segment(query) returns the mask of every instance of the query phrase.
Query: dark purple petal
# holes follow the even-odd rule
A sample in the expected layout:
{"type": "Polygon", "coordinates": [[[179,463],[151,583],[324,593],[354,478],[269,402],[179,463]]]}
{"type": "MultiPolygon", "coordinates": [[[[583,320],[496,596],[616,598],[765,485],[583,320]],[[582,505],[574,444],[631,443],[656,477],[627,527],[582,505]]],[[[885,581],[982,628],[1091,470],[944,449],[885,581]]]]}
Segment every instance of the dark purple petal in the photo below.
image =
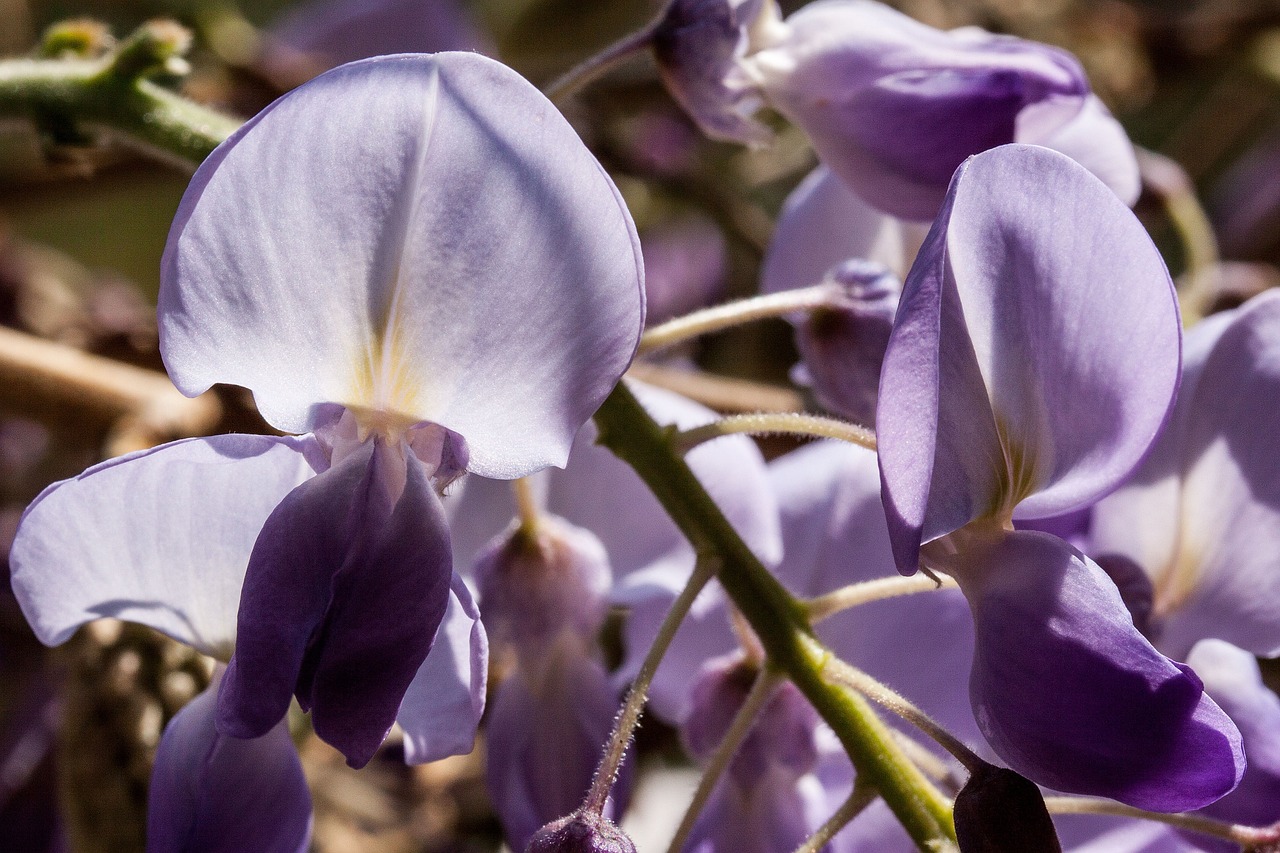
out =
{"type": "Polygon", "coordinates": [[[427,655],[447,607],[452,570],[447,527],[440,503],[415,457],[370,441],[320,476],[294,490],[268,518],[251,557],[241,601],[237,645],[219,701],[219,729],[235,736],[257,736],[281,719],[294,693],[304,708],[313,711],[313,724],[319,736],[341,749],[354,767],[366,764],[390,728],[405,692],[427,655]],[[396,466],[407,466],[407,480],[392,506],[387,485],[402,476],[396,466]]]}
{"type": "Polygon", "coordinates": [[[750,117],[762,103],[759,93],[733,73],[735,62],[747,51],[748,30],[765,5],[774,0],[674,0],[666,9],[664,18],[653,36],[653,49],[658,68],[670,93],[709,137],[732,142],[759,144],[768,142],[772,135],[768,128],[750,117]]]}
{"type": "Polygon", "coordinates": [[[176,715],[166,729],[158,747],[150,785],[146,853],[242,853],[250,850],[265,853],[304,853],[309,849],[312,817],[311,798],[295,748],[283,719],[259,738],[243,740],[217,733],[215,725],[217,682],[176,715]]]}
{"type": "MultiPolygon", "coordinates": [[[[618,693],[600,664],[585,655],[579,641],[566,637],[567,642],[542,650],[547,659],[540,673],[518,672],[500,686],[494,698],[487,724],[487,785],[512,850],[522,850],[541,826],[578,808],[587,793],[618,709],[618,693]]],[[[626,762],[613,788],[605,817],[618,817],[629,798],[633,762],[626,762]]]]}
{"type": "Polygon", "coordinates": [[[915,547],[984,517],[1004,526],[1011,519],[1061,515],[1092,503],[1118,485],[1138,463],[1167,419],[1179,375],[1180,327],[1174,291],[1163,262],[1140,223],[1109,189],[1072,160],[1044,148],[1012,144],[975,156],[958,170],[942,211],[907,278],[884,364],[877,429],[887,511],[899,567],[915,568],[915,547]]]}
{"type": "Polygon", "coordinates": [[[964,159],[983,150],[1022,139],[1038,141],[1072,119],[1081,109],[1089,89],[1080,65],[1068,53],[1049,46],[969,29],[950,34],[923,25],[881,4],[856,0],[830,0],[809,4],[786,20],[786,35],[745,61],[772,105],[807,131],[822,161],[871,204],[898,217],[926,221],[934,217],[943,200],[951,175],[964,159]],[[1036,107],[1034,115],[1022,116],[1028,107],[1036,107]]]}
{"type": "Polygon", "coordinates": [[[1062,849],[1039,788],[1029,780],[1010,770],[985,763],[974,771],[955,798],[954,817],[958,842],[962,853],[1061,853],[1062,849]]]}
{"type": "Polygon", "coordinates": [[[1179,811],[1202,807],[1225,795],[1238,784],[1245,764],[1238,730],[1205,693],[1192,670],[1162,656],[1134,629],[1116,588],[1097,565],[1051,534],[1022,531],[969,537],[958,554],[947,556],[936,546],[928,554],[958,579],[974,613],[976,644],[970,687],[975,718],[993,748],[1013,769],[1039,783],[1064,791],[1110,797],[1146,810],[1179,811]]]}

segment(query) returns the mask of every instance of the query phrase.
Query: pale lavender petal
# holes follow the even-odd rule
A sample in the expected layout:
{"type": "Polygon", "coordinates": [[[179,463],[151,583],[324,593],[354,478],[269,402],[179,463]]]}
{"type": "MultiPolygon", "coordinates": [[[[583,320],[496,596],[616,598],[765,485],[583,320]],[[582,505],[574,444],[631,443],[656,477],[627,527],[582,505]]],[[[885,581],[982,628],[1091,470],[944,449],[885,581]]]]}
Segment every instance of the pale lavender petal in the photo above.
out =
{"type": "Polygon", "coordinates": [[[878,431],[886,498],[899,566],[913,567],[913,541],[928,541],[983,517],[1001,520],[1059,515],[1088,505],[1116,487],[1138,463],[1168,417],[1179,375],[1180,335],[1177,302],[1166,268],[1142,226],[1110,190],[1073,161],[1043,147],[1014,145],[976,155],[958,170],[945,206],[908,277],[882,375],[878,431]]]}
{"type": "Polygon", "coordinates": [[[75,478],[50,486],[26,510],[10,555],[13,590],[38,637],[50,646],[64,642],[80,625],[103,616],[147,624],[210,655],[228,657],[236,636],[236,613],[249,556],[260,529],[280,501],[324,464],[314,440],[242,435],[225,435],[177,442],[101,463],[75,478]]]}
{"type": "Polygon", "coordinates": [[[147,853],[239,853],[250,850],[266,853],[304,853],[310,849],[312,802],[299,759],[284,719],[259,738],[243,740],[217,733],[215,726],[217,678],[212,686],[179,712],[167,726],[159,744],[151,777],[148,811],[147,853]]]}
{"type": "Polygon", "coordinates": [[[464,582],[455,572],[447,610],[438,630],[431,650],[406,691],[396,718],[404,733],[405,761],[412,765],[470,752],[474,745],[475,735],[485,704],[488,662],[488,644],[480,615],[464,582]]]}
{"type": "Polygon", "coordinates": [[[1263,683],[1257,660],[1253,655],[1226,642],[1211,639],[1202,641],[1193,648],[1187,660],[1204,682],[1205,690],[1240,729],[1248,765],[1240,784],[1235,790],[1201,810],[1207,815],[1227,822],[1255,826],[1268,826],[1280,821],[1280,697],[1263,683]]]}
{"type": "Polygon", "coordinates": [[[250,559],[239,615],[239,637],[220,698],[219,728],[229,734],[255,736],[276,723],[286,710],[294,693],[305,710],[312,710],[315,732],[342,751],[354,767],[368,762],[392,725],[404,695],[428,653],[447,607],[452,573],[447,526],[440,503],[416,458],[370,442],[324,473],[294,490],[268,518],[250,559]],[[387,484],[397,478],[395,467],[408,465],[403,493],[388,507],[387,484]]]}
{"type": "MultiPolygon", "coordinates": [[[[527,682],[528,673],[516,673],[498,688],[487,724],[487,784],[512,850],[522,850],[538,828],[577,809],[585,797],[618,710],[618,694],[599,662],[581,655],[572,643],[545,650],[550,658],[542,677],[534,683],[527,682]]],[[[625,763],[622,777],[614,784],[606,817],[618,817],[629,796],[632,762],[625,763]]]]}
{"type": "Polygon", "coordinates": [[[164,256],[160,302],[161,346],[170,374],[185,393],[196,393],[219,381],[249,387],[266,419],[285,431],[302,433],[331,415],[331,404],[390,412],[411,422],[432,421],[461,435],[469,445],[471,471],[508,479],[565,460],[575,433],[611,389],[633,356],[643,322],[642,264],[634,227],[615,187],[555,107],[513,71],[476,54],[380,57],[337,68],[286,95],[245,125],[200,167],[179,209],[164,256]]]}
{"type": "MultiPolygon", "coordinates": [[[[778,569],[779,579],[797,594],[808,597],[826,593],[853,583],[894,576],[894,564],[880,494],[880,484],[874,452],[841,441],[815,442],[770,463],[770,475],[782,513],[784,557],[778,569]]],[[[864,604],[822,621],[817,633],[840,657],[879,679],[917,704],[953,734],[979,749],[982,743],[970,706],[966,679],[973,653],[973,628],[969,609],[959,590],[931,591],[864,604]]]]}
{"type": "Polygon", "coordinates": [[[743,788],[723,778],[696,824],[683,853],[779,853],[795,850],[815,832],[829,816],[827,796],[819,781],[811,774],[797,779],[784,769],[773,767],[750,788],[743,788]]]}
{"type": "Polygon", "coordinates": [[[1097,565],[1052,535],[1022,530],[972,541],[948,562],[974,613],[976,644],[970,687],[975,717],[987,740],[1012,768],[1043,785],[1069,792],[1106,796],[1147,810],[1180,811],[1203,807],[1236,787],[1245,767],[1239,731],[1205,693],[1193,671],[1160,655],[1133,627],[1116,588],[1097,565]]]}
{"type": "MultiPolygon", "coordinates": [[[[1081,107],[1089,89],[1080,65],[1066,52],[1041,44],[969,30],[949,34],[923,25],[881,4],[862,0],[826,0],[809,4],[787,19],[787,36],[745,60],[773,106],[805,130],[823,162],[860,195],[880,209],[905,219],[930,220],[941,206],[952,173],[969,155],[1019,139],[1020,114],[1028,107],[1048,103],[1068,107],[1056,111],[1058,124],[1067,122],[1081,107]]],[[[1050,131],[1040,114],[1036,130],[1043,136],[1050,131]]]]}
{"type": "Polygon", "coordinates": [[[859,258],[879,262],[901,276],[906,273],[905,240],[902,223],[870,206],[851,191],[826,167],[820,165],[803,180],[787,198],[780,213],[761,268],[761,290],[769,293],[819,284],[834,265],[851,258],[859,258]]]}
{"type": "Polygon", "coordinates": [[[304,62],[318,71],[344,63],[373,56],[401,53],[430,53],[453,50],[477,50],[487,52],[488,43],[457,0],[319,0],[292,9],[268,31],[265,62],[269,68],[284,67],[291,63],[304,62]]]}
{"type": "Polygon", "coordinates": [[[1142,184],[1134,147],[1123,127],[1111,114],[1096,95],[1090,94],[1085,99],[1083,108],[1068,122],[1042,138],[1031,138],[1021,133],[1016,141],[1043,145],[1061,152],[1082,165],[1109,187],[1124,204],[1133,207],[1141,193],[1142,184]]]}
{"type": "Polygon", "coordinates": [[[1098,505],[1094,552],[1126,556],[1146,570],[1154,586],[1153,623],[1159,646],[1174,657],[1184,657],[1197,640],[1213,636],[1262,655],[1280,654],[1280,629],[1274,615],[1280,596],[1280,459],[1274,451],[1280,436],[1280,294],[1268,293],[1255,298],[1238,310],[1211,318],[1188,335],[1187,376],[1172,425],[1131,484],[1098,505]]]}
{"type": "Polygon", "coordinates": [[[1070,815],[1058,817],[1059,831],[1064,840],[1064,847],[1071,853],[1158,853],[1203,853],[1207,848],[1190,842],[1170,826],[1152,821],[1132,820],[1122,822],[1098,816],[1080,816],[1070,815]],[[1085,822],[1098,825],[1101,829],[1077,844],[1072,844],[1067,841],[1073,825],[1085,822]]]}
{"type": "Polygon", "coordinates": [[[659,71],[671,95],[707,135],[714,139],[757,145],[769,142],[773,135],[766,126],[750,117],[761,105],[760,93],[734,73],[736,63],[746,52],[749,40],[749,29],[763,8],[775,0],[674,0],[665,9],[663,19],[653,35],[652,47],[659,71]]]}

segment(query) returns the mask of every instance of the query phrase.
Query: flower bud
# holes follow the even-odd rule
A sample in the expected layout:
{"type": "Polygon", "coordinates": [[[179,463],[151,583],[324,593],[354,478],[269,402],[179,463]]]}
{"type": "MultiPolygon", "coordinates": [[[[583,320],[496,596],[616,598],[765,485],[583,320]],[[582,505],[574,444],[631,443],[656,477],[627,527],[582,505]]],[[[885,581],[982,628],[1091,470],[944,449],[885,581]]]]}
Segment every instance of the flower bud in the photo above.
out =
{"type": "Polygon", "coordinates": [[[546,825],[535,834],[525,849],[525,853],[636,853],[636,847],[623,831],[610,821],[586,808],[546,825]]]}
{"type": "Polygon", "coordinates": [[[873,261],[849,260],[831,269],[826,280],[838,294],[831,306],[814,311],[796,324],[796,340],[803,362],[792,374],[798,383],[811,386],[819,402],[829,410],[860,424],[874,425],[881,367],[897,307],[901,285],[887,268],[873,261]]]}
{"type": "Polygon", "coordinates": [[[1020,851],[1041,851],[1045,853],[1060,853],[1062,848],[1040,791],[1034,783],[1013,771],[988,764],[984,764],[973,772],[955,800],[954,817],[957,836],[962,853],[1016,853],[1020,851]]]}

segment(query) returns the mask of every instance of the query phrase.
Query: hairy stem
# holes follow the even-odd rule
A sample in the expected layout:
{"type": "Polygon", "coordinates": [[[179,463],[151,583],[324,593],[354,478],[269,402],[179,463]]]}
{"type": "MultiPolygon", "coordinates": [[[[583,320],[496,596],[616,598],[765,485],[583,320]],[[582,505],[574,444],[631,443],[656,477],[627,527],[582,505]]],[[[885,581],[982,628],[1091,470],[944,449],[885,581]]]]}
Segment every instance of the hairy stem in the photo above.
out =
{"type": "Polygon", "coordinates": [[[833,418],[801,413],[758,413],[727,416],[704,425],[679,432],[674,441],[681,452],[685,452],[706,441],[733,434],[770,435],[783,434],[839,439],[874,451],[877,445],[874,432],[862,426],[833,418]]]}
{"type": "Polygon", "coordinates": [[[1224,839],[1247,848],[1280,842],[1280,824],[1268,827],[1253,827],[1227,823],[1201,815],[1186,813],[1168,814],[1148,811],[1113,801],[1083,797],[1047,796],[1043,799],[1050,814],[1101,814],[1137,818],[1158,822],[1210,836],[1224,839]]]}
{"type": "Polygon", "coordinates": [[[620,383],[594,416],[600,431],[599,441],[634,468],[700,554],[717,554],[720,560],[719,579],[732,600],[759,637],[772,664],[792,680],[838,735],[859,774],[878,790],[921,850],[954,850],[955,838],[949,802],[927,779],[900,748],[885,724],[857,691],[827,679],[826,664],[833,654],[814,638],[804,607],[778,582],[748,548],[681,457],[667,432],[649,416],[624,383],[620,383]]]}
{"type": "Polygon", "coordinates": [[[803,844],[794,853],[818,853],[842,829],[859,814],[875,801],[877,793],[874,789],[855,780],[854,787],[849,796],[830,818],[803,844]]]}
{"type": "Polygon", "coordinates": [[[816,623],[845,610],[876,601],[945,588],[958,588],[958,584],[949,576],[941,575],[934,577],[919,574],[909,577],[887,577],[853,584],[813,598],[806,602],[811,621],[816,623]]]}
{"type": "Polygon", "coordinates": [[[701,310],[676,318],[650,329],[644,333],[639,346],[639,354],[646,354],[702,335],[721,331],[761,319],[781,317],[791,314],[829,306],[840,293],[827,283],[813,286],[743,299],[701,310]]]}

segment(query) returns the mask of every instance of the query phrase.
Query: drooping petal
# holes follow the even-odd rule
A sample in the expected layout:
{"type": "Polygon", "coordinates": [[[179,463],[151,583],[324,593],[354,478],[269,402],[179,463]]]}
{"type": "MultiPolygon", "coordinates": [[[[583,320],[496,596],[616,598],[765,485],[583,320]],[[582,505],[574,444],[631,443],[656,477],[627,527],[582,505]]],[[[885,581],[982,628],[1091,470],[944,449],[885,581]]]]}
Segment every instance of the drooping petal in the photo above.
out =
{"type": "Polygon", "coordinates": [[[405,693],[396,720],[403,730],[406,762],[412,765],[470,752],[474,746],[475,734],[484,710],[487,678],[488,643],[480,615],[464,582],[455,572],[447,610],[430,651],[405,693]]]}
{"type": "Polygon", "coordinates": [[[1142,186],[1134,147],[1125,130],[1096,95],[1090,94],[1085,99],[1083,106],[1074,118],[1042,138],[1029,138],[1020,135],[1017,141],[1045,146],[1061,152],[1082,165],[1110,188],[1122,202],[1131,207],[1137,202],[1142,186]]]}
{"type": "Polygon", "coordinates": [[[1045,136],[1078,113],[1089,90],[1082,69],[1070,54],[1049,46],[970,29],[949,34],[921,24],[884,5],[866,0],[823,0],[806,6],[786,19],[786,36],[744,61],[774,107],[807,131],[822,161],[871,204],[898,217],[926,221],[934,217],[943,200],[952,173],[968,155],[1022,138],[1023,111],[1037,106],[1036,136],[1045,136]],[[1051,120],[1046,105],[1054,108],[1051,120]]]}
{"type": "Polygon", "coordinates": [[[768,128],[751,117],[761,105],[761,94],[735,71],[735,65],[747,50],[751,25],[775,0],[676,0],[666,7],[663,19],[654,33],[652,45],[658,68],[669,92],[710,138],[759,146],[770,141],[773,135],[768,128]]]}
{"type": "Polygon", "coordinates": [[[914,568],[916,546],[984,517],[1001,520],[1059,515],[1089,504],[1116,487],[1137,464],[1168,417],[1179,375],[1180,333],[1177,305],[1169,275],[1145,231],[1116,195],[1072,160],[1044,148],[1011,144],[976,156],[958,170],[941,214],[909,274],[885,360],[877,430],[890,526],[899,567],[914,568]]]}
{"type": "Polygon", "coordinates": [[[49,486],[26,510],[10,555],[13,589],[39,639],[52,646],[64,642],[80,625],[103,616],[146,624],[209,655],[229,657],[236,634],[236,614],[246,567],[258,532],[278,503],[324,464],[313,440],[242,435],[225,435],[177,442],[104,462],[74,478],[49,486]]]}
{"type": "Polygon", "coordinates": [[[761,267],[761,290],[767,294],[819,284],[833,266],[848,259],[857,258],[879,262],[901,276],[907,271],[904,226],[900,221],[878,211],[849,190],[827,167],[820,165],[803,180],[787,198],[780,213],[761,267]]]}
{"type": "MultiPolygon", "coordinates": [[[[577,809],[586,795],[618,709],[618,693],[599,662],[581,654],[577,643],[570,642],[543,649],[549,659],[541,678],[531,683],[521,672],[499,686],[487,724],[487,783],[512,850],[523,850],[538,828],[577,809]]],[[[629,797],[633,761],[627,761],[612,791],[606,817],[619,817],[629,797]]]]}
{"type": "Polygon", "coordinates": [[[1070,792],[1106,796],[1147,810],[1180,811],[1202,807],[1226,794],[1238,784],[1245,764],[1238,730],[1205,692],[1193,671],[1160,655],[1134,628],[1115,587],[1098,566],[1050,534],[1022,531],[972,538],[949,560],[937,555],[939,564],[953,573],[973,608],[976,644],[970,687],[975,717],[989,743],[1013,769],[1043,785],[1070,792]]]}
{"type": "Polygon", "coordinates": [[[322,474],[291,492],[267,520],[251,555],[240,604],[238,643],[219,700],[219,729],[235,736],[255,736],[276,723],[287,709],[292,694],[312,713],[315,732],[345,753],[353,767],[366,764],[390,729],[405,693],[429,651],[448,604],[452,572],[447,526],[440,503],[415,457],[370,441],[322,474]],[[406,484],[391,506],[386,486],[397,479],[396,465],[407,466],[406,484]]]}
{"type": "Polygon", "coordinates": [[[217,681],[175,716],[167,727],[158,747],[150,784],[146,853],[239,853],[250,850],[266,853],[303,853],[310,849],[312,802],[298,756],[283,719],[259,738],[243,740],[217,733],[215,726],[217,681]]]}
{"type": "Polygon", "coordinates": [[[556,108],[514,72],[476,54],[379,57],[335,69],[286,95],[253,119],[201,165],[179,209],[164,256],[160,305],[162,353],[178,388],[192,395],[219,381],[248,386],[268,421],[287,432],[306,432],[332,415],[331,404],[386,412],[412,422],[431,421],[458,433],[468,442],[472,471],[506,479],[564,461],[574,436],[630,363],[643,322],[642,264],[634,228],[617,190],[556,108]]]}
{"type": "Polygon", "coordinates": [[[1118,554],[1134,561],[1148,573],[1154,587],[1153,622],[1159,647],[1175,657],[1184,657],[1199,639],[1215,636],[1260,655],[1280,654],[1280,630],[1274,615],[1280,600],[1280,460],[1274,450],[1280,435],[1280,294],[1267,294],[1255,298],[1236,311],[1214,317],[1189,332],[1184,388],[1171,425],[1131,483],[1098,505],[1093,543],[1098,555],[1118,554]]]}

